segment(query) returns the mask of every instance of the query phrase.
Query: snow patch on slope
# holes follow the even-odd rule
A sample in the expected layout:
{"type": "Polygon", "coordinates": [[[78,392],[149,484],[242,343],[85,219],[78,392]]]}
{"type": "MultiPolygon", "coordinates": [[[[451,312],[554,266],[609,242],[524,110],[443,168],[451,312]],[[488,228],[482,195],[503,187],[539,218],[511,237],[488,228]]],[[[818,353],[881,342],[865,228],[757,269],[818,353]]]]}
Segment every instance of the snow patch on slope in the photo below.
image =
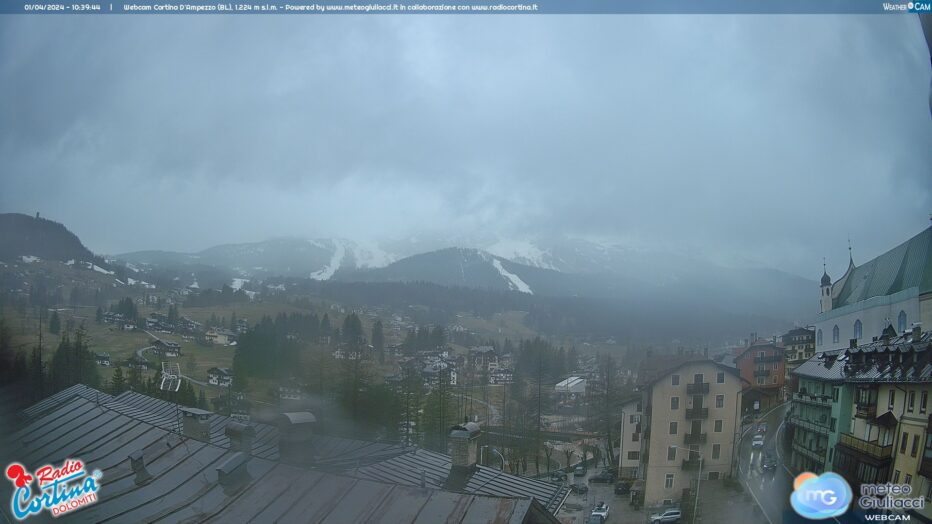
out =
{"type": "Polygon", "coordinates": [[[249,279],[235,278],[232,280],[232,284],[231,286],[233,290],[239,290],[243,287],[244,283],[249,282],[249,279]]]}
{"type": "Polygon", "coordinates": [[[109,271],[98,266],[94,264],[90,264],[92,270],[99,273],[109,275],[113,275],[114,273],[113,271],[109,271]]]}
{"type": "Polygon", "coordinates": [[[502,266],[501,261],[497,259],[493,259],[492,264],[495,268],[507,281],[511,289],[524,293],[533,294],[533,292],[529,286],[515,274],[509,272],[502,266]]]}
{"type": "Polygon", "coordinates": [[[534,244],[528,241],[516,240],[500,240],[488,248],[488,251],[497,256],[522,264],[545,269],[558,270],[551,262],[552,256],[549,250],[542,250],[534,244]]]}
{"type": "Polygon", "coordinates": [[[351,247],[351,251],[357,267],[362,268],[379,268],[387,266],[397,259],[373,243],[362,244],[355,241],[351,247]]]}
{"type": "Polygon", "coordinates": [[[41,260],[38,258],[40,257],[25,255],[21,257],[23,263],[33,263],[41,260]]]}
{"type": "Polygon", "coordinates": [[[345,256],[346,252],[345,246],[339,242],[334,242],[334,251],[329,264],[323,268],[310,274],[310,278],[316,280],[329,280],[339,268],[345,256]]]}

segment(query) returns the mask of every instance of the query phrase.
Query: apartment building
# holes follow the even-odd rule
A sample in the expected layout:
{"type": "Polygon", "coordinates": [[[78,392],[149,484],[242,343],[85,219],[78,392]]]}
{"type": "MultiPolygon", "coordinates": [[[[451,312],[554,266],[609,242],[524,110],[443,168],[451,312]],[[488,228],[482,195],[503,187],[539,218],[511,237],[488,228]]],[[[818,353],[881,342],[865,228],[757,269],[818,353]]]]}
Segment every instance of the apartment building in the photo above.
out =
{"type": "Polygon", "coordinates": [[[782,402],[784,397],[785,367],[784,348],[771,340],[759,339],[751,342],[734,359],[735,364],[739,370],[741,378],[746,382],[745,390],[743,394],[743,412],[754,412],[765,411],[782,402]]]}
{"type": "MultiPolygon", "coordinates": [[[[799,471],[807,470],[817,472],[831,470],[843,475],[856,493],[861,484],[890,482],[911,485],[913,492],[932,502],[932,410],[929,397],[932,393],[932,332],[921,333],[918,327],[898,336],[891,324],[878,339],[859,346],[853,341],[848,349],[822,352],[793,371],[800,382],[787,421],[792,429],[792,466],[799,471]]],[[[932,511],[926,509],[916,515],[932,520],[932,511]]]]}
{"type": "Polygon", "coordinates": [[[638,396],[623,400],[621,407],[621,421],[619,430],[620,434],[618,460],[619,478],[637,478],[641,461],[640,456],[641,417],[642,411],[640,394],[638,396]]]}
{"type": "Polygon", "coordinates": [[[795,381],[796,377],[790,372],[815,355],[815,333],[814,329],[804,328],[794,328],[781,336],[781,341],[784,348],[786,377],[785,380],[785,387],[787,392],[794,392],[798,390],[798,385],[795,381]]]}
{"type": "Polygon", "coordinates": [[[641,477],[644,481],[643,504],[648,507],[682,501],[684,490],[694,490],[698,479],[716,479],[731,475],[734,445],[742,393],[742,380],[735,368],[715,362],[700,354],[682,354],[661,359],[647,359],[639,372],[638,386],[644,411],[641,417],[641,477]]]}

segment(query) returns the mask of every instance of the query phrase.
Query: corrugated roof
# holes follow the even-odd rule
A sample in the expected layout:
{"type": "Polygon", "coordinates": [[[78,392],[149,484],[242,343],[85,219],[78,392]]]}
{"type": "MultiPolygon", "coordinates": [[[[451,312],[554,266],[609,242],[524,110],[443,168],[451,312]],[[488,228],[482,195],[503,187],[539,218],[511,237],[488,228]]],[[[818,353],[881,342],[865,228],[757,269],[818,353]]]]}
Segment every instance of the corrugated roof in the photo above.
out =
{"type": "Polygon", "coordinates": [[[914,287],[919,288],[919,293],[926,293],[932,291],[932,226],[887,252],[859,266],[853,267],[844,282],[843,288],[833,302],[833,308],[838,308],[865,300],[872,297],[889,295],[914,287]]]}
{"type": "Polygon", "coordinates": [[[932,332],[926,332],[916,339],[909,333],[885,340],[881,339],[849,349],[828,351],[817,354],[795,369],[791,373],[798,376],[833,382],[932,382],[932,332]]]}
{"type": "MultiPolygon", "coordinates": [[[[443,489],[452,468],[451,456],[440,453],[396,443],[367,441],[314,434],[307,444],[313,451],[313,467],[361,479],[381,481],[420,487],[421,471],[425,471],[425,487],[443,489]]],[[[480,495],[511,497],[534,497],[551,513],[556,513],[568,495],[568,488],[542,480],[515,475],[483,466],[478,466],[457,491],[480,495]]],[[[157,427],[168,432],[179,433],[178,406],[171,402],[129,391],[114,397],[104,395],[110,399],[100,406],[134,420],[157,427]]],[[[270,460],[279,460],[279,428],[272,425],[250,422],[256,433],[252,447],[254,456],[270,460]]],[[[224,430],[230,417],[215,414],[210,417],[209,444],[228,449],[231,443],[224,430]]],[[[94,389],[83,386],[66,395],[58,394],[56,407],[61,407],[63,398],[72,399],[76,397],[94,398],[94,389]]],[[[35,406],[53,404],[47,398],[35,406]]]]}
{"type": "MultiPolygon", "coordinates": [[[[245,479],[236,486],[221,486],[216,469],[235,453],[215,445],[182,437],[76,395],[67,400],[6,437],[4,464],[16,459],[31,469],[44,464],[58,464],[69,458],[81,458],[90,469],[100,469],[103,474],[97,503],[53,519],[46,513],[30,521],[81,522],[293,522],[538,522],[553,524],[557,522],[538,502],[528,499],[481,496],[393,484],[306,470],[253,456],[245,465],[245,479]],[[140,449],[151,480],[138,486],[128,456],[140,449]]],[[[0,483],[0,499],[11,499],[13,484],[5,482],[0,483]]],[[[12,521],[10,505],[3,504],[0,509],[6,519],[12,521]]]]}

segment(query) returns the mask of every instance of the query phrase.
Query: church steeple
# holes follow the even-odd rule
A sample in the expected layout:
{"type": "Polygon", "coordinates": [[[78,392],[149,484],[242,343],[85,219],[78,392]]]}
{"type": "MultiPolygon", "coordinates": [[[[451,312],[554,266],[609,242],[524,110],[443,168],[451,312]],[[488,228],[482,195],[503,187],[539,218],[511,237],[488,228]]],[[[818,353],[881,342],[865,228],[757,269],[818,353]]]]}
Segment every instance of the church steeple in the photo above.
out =
{"type": "Polygon", "coordinates": [[[820,308],[822,313],[832,310],[832,299],[831,295],[832,283],[831,279],[827,273],[825,260],[823,257],[823,273],[820,284],[820,308]]]}

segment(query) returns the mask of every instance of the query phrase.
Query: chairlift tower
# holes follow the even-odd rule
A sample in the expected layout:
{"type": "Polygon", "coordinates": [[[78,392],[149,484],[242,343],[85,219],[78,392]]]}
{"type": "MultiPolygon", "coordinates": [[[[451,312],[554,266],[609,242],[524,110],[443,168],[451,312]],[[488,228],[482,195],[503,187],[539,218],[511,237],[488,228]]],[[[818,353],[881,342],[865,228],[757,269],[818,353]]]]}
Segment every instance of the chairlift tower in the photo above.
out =
{"type": "Polygon", "coordinates": [[[181,383],[180,365],[176,362],[167,362],[163,361],[161,364],[162,368],[162,376],[160,384],[160,390],[168,392],[173,398],[173,402],[175,406],[175,414],[176,428],[180,436],[182,432],[181,425],[180,412],[178,406],[177,392],[179,391],[181,383]]]}

